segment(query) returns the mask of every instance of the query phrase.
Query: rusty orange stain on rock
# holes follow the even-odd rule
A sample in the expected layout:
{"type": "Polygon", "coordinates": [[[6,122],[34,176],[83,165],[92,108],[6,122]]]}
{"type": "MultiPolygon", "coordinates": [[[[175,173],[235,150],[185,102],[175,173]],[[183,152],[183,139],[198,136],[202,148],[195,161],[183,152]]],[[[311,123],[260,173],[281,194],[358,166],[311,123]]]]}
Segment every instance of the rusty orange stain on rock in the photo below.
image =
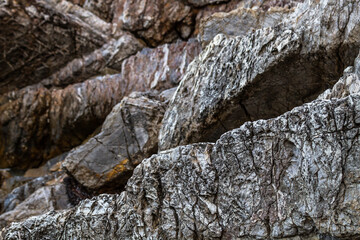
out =
{"type": "Polygon", "coordinates": [[[105,176],[107,180],[108,181],[109,181],[115,177],[118,175],[116,174],[123,172],[127,170],[127,167],[125,165],[130,161],[127,159],[125,159],[118,164],[113,167],[113,169],[106,173],[105,176]]]}

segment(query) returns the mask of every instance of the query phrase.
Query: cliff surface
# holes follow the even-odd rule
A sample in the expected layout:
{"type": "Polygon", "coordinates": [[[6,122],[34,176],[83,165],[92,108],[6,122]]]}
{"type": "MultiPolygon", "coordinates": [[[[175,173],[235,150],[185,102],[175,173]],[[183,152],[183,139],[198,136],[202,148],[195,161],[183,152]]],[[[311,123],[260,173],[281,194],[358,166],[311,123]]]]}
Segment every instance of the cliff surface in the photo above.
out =
{"type": "Polygon", "coordinates": [[[170,0],[115,0],[44,0],[24,1],[0,0],[0,36],[3,53],[0,59],[0,142],[0,191],[2,239],[339,239],[360,239],[360,170],[359,166],[360,146],[360,2],[356,0],[331,1],[271,0],[260,1],[246,0],[170,0]]]}

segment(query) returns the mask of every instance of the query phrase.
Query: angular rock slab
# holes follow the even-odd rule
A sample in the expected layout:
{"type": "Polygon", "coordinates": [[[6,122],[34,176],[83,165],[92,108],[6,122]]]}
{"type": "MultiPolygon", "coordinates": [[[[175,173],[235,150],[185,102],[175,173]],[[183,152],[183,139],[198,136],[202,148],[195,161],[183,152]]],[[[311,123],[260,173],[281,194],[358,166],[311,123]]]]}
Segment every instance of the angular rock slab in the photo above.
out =
{"type": "Polygon", "coordinates": [[[162,152],[143,161],[135,170],[126,187],[126,191],[119,195],[104,195],[82,202],[74,209],[58,212],[53,212],[18,223],[13,224],[1,233],[7,239],[51,238],[83,238],[92,237],[104,239],[187,239],[192,238],[215,239],[221,238],[230,239],[267,239],[271,238],[282,239],[293,237],[304,239],[332,236],[341,239],[353,239],[359,237],[360,209],[359,183],[360,175],[359,161],[360,151],[360,95],[351,95],[347,98],[328,100],[317,100],[294,109],[277,118],[246,123],[239,128],[226,133],[215,143],[203,143],[184,146],[162,152]]]}
{"type": "MultiPolygon", "coordinates": [[[[190,27],[192,20],[192,12],[191,7],[181,0],[157,0],[153,1],[145,0],[126,0],[124,1],[117,1],[114,5],[114,17],[112,22],[114,26],[114,31],[121,29],[134,32],[143,39],[151,46],[156,46],[162,43],[170,42],[179,37],[176,27],[182,25],[183,21],[190,27]]],[[[187,38],[191,35],[191,30],[186,33],[180,34],[183,38],[187,38]]]]}
{"type": "Polygon", "coordinates": [[[286,8],[273,8],[267,11],[260,9],[239,8],[228,13],[224,13],[222,12],[214,14],[205,20],[201,21],[200,28],[199,38],[202,44],[202,46],[206,46],[216,35],[221,33],[227,36],[244,36],[253,31],[257,29],[269,27],[273,27],[279,24],[282,20],[290,15],[293,11],[286,8]]]}
{"type": "Polygon", "coordinates": [[[243,37],[227,37],[223,35],[217,35],[201,54],[190,64],[186,74],[183,78],[178,89],[165,114],[160,134],[159,147],[162,150],[189,143],[201,141],[215,141],[222,133],[239,126],[247,120],[266,119],[277,116],[297,106],[316,98],[320,93],[333,84],[335,79],[339,79],[345,66],[351,65],[357,54],[360,44],[360,6],[356,0],[348,0],[339,2],[324,1],[307,3],[300,5],[291,16],[288,24],[282,24],[276,27],[260,29],[243,37]]]}
{"type": "Polygon", "coordinates": [[[154,93],[132,93],[129,97],[125,97],[120,103],[116,105],[106,119],[99,134],[93,137],[84,144],[71,151],[63,163],[63,166],[69,175],[73,177],[82,185],[88,188],[107,192],[106,188],[119,189],[126,184],[131,175],[134,168],[144,159],[157,152],[158,133],[165,109],[167,105],[167,99],[154,93]]]}
{"type": "Polygon", "coordinates": [[[44,0],[26,1],[4,0],[0,5],[0,48],[2,52],[0,59],[0,94],[32,84],[36,83],[47,77],[56,71],[70,60],[90,52],[106,43],[110,39],[111,29],[111,25],[105,22],[90,12],[83,9],[66,1],[44,0]]]}
{"type": "MultiPolygon", "coordinates": [[[[176,86],[186,70],[187,66],[200,51],[200,44],[196,41],[188,41],[162,45],[155,49],[146,48],[120,63],[121,73],[93,78],[81,83],[70,85],[63,89],[50,89],[40,86],[32,86],[0,96],[0,168],[12,167],[24,169],[35,166],[51,158],[80,144],[99,126],[114,106],[133,91],[143,91],[154,89],[161,91],[176,86]]],[[[83,64],[73,65],[44,83],[50,86],[65,85],[78,78],[77,69],[83,70],[83,64]],[[76,71],[68,73],[68,69],[76,71]]],[[[84,63],[92,62],[84,59],[84,63]]]]}

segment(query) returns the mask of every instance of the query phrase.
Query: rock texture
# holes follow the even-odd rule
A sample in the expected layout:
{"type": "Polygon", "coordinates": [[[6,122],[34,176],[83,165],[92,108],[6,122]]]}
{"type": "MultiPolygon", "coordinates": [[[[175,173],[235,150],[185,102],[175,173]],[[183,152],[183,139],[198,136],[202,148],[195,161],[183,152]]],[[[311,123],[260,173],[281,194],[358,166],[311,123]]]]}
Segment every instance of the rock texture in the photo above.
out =
{"type": "MultiPolygon", "coordinates": [[[[175,25],[181,25],[181,21],[187,20],[191,22],[186,25],[191,25],[192,14],[191,7],[187,5],[181,0],[172,0],[168,1],[164,0],[157,0],[153,1],[143,0],[127,0],[123,1],[117,1],[115,4],[115,11],[113,20],[114,28],[126,30],[133,32],[145,40],[150,46],[155,46],[163,42],[171,42],[179,36],[176,30],[175,25]]],[[[187,38],[191,35],[191,30],[186,33],[182,33],[183,37],[187,38]]]]}
{"type": "MultiPolygon", "coordinates": [[[[71,151],[63,163],[64,169],[82,185],[89,188],[104,192],[112,190],[108,188],[120,189],[125,185],[133,170],[142,160],[157,152],[158,133],[168,99],[157,93],[134,93],[123,99],[119,104],[115,106],[104,122],[100,133],[89,140],[86,143],[71,151]]],[[[171,93],[167,98],[172,96],[171,93]]]]}
{"type": "Polygon", "coordinates": [[[159,146],[162,150],[184,144],[201,141],[215,141],[223,133],[230,129],[238,127],[245,121],[275,117],[305,102],[313,99],[324,90],[336,82],[333,81],[339,78],[345,66],[350,66],[356,56],[360,43],[359,38],[360,26],[359,22],[360,6],[356,1],[335,1],[308,2],[302,5],[289,18],[289,23],[284,23],[273,28],[263,28],[243,37],[227,37],[223,35],[217,35],[196,60],[189,67],[165,115],[160,133],[159,146]]]}
{"type": "Polygon", "coordinates": [[[111,29],[111,25],[103,21],[90,12],[83,9],[66,1],[48,0],[22,1],[7,0],[0,1],[0,48],[2,52],[0,59],[0,94],[14,89],[23,87],[40,81],[54,72],[76,56],[80,56],[102,46],[110,39],[111,29]]]}
{"type": "Polygon", "coordinates": [[[355,239],[359,237],[359,159],[360,95],[351,95],[347,98],[328,100],[318,100],[302,106],[274,119],[249,122],[239,128],[226,133],[215,143],[203,143],[184,146],[162,152],[144,161],[137,167],[124,192],[120,195],[103,195],[80,203],[76,208],[60,212],[54,212],[19,223],[15,223],[3,231],[3,237],[7,239],[53,239],[82,238],[151,239],[187,239],[191,238],[212,239],[265,239],[272,238],[283,239],[297,236],[302,239],[332,237],[343,239],[355,239]]]}
{"type": "MultiPolygon", "coordinates": [[[[112,108],[124,97],[135,91],[143,91],[152,89],[163,90],[177,85],[180,78],[185,71],[188,64],[199,53],[200,47],[196,41],[190,41],[189,43],[179,42],[154,49],[146,49],[127,59],[121,64],[121,74],[110,75],[94,78],[78,84],[70,85],[63,89],[48,89],[40,85],[32,86],[0,96],[0,167],[27,168],[36,166],[53,157],[78,145],[100,125],[112,108]]],[[[68,83],[68,78],[55,77],[47,84],[58,85],[68,83]]],[[[66,74],[61,76],[75,76],[66,74]]]]}
{"type": "Polygon", "coordinates": [[[221,33],[227,36],[244,36],[249,33],[261,28],[272,27],[278,25],[281,21],[292,13],[292,10],[285,8],[273,8],[267,11],[261,9],[239,8],[228,13],[219,12],[214,14],[210,17],[205,20],[204,19],[200,25],[200,31],[199,38],[201,41],[203,46],[207,45],[216,35],[221,33]]]}
{"type": "Polygon", "coordinates": [[[0,215],[0,226],[1,228],[5,227],[8,223],[20,221],[30,217],[40,215],[45,213],[49,211],[56,210],[66,209],[71,206],[66,191],[65,185],[60,182],[52,185],[43,186],[35,191],[23,201],[16,206],[15,208],[0,215]]]}

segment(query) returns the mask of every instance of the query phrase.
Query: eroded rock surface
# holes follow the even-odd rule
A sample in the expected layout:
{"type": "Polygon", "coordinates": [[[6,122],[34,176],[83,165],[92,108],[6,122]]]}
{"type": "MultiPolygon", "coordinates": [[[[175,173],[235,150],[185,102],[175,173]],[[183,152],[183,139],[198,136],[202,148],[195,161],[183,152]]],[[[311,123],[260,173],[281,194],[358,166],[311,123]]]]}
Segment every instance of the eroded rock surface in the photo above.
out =
{"type": "MultiPolygon", "coordinates": [[[[191,21],[186,25],[191,25],[192,12],[190,7],[184,1],[178,0],[157,0],[153,1],[143,0],[127,0],[125,1],[117,1],[115,4],[115,11],[113,20],[114,28],[127,30],[135,33],[148,42],[151,46],[155,46],[163,42],[170,42],[179,37],[175,25],[181,25],[181,22],[187,22],[186,20],[191,21]]],[[[189,31],[184,37],[187,38],[191,35],[191,31],[189,31]]]]}
{"type": "Polygon", "coordinates": [[[360,209],[359,199],[360,99],[360,95],[351,95],[347,98],[328,100],[317,100],[297,108],[277,118],[246,123],[239,128],[226,133],[215,143],[203,143],[184,146],[162,152],[142,162],[135,170],[126,187],[126,191],[119,195],[104,195],[82,202],[74,209],[58,212],[51,212],[42,216],[28,219],[21,223],[15,223],[1,233],[6,239],[53,238],[84,238],[89,237],[127,239],[133,238],[178,239],[201,238],[207,239],[226,238],[261,239],[298,237],[304,239],[332,236],[341,239],[353,239],[359,237],[360,233],[358,227],[360,220],[358,213],[360,209]]]}
{"type": "Polygon", "coordinates": [[[158,133],[168,100],[172,95],[165,96],[158,93],[133,93],[129,97],[125,97],[120,103],[116,105],[106,119],[103,125],[100,133],[89,140],[84,144],[71,151],[65,160],[63,166],[69,174],[77,180],[83,186],[103,192],[120,189],[125,185],[133,170],[142,160],[157,152],[158,133]]]}
{"type": "Polygon", "coordinates": [[[39,82],[43,79],[56,71],[70,60],[74,58],[90,52],[106,43],[110,39],[111,29],[111,25],[105,22],[91,13],[81,8],[66,1],[46,0],[25,1],[5,0],[0,2],[0,48],[2,52],[0,59],[0,94],[15,89],[39,82]]]}
{"type": "Polygon", "coordinates": [[[221,33],[227,36],[244,36],[249,33],[257,29],[269,27],[273,27],[281,22],[285,18],[292,13],[292,10],[285,8],[273,8],[267,11],[260,9],[243,8],[239,8],[228,13],[224,13],[222,12],[213,14],[212,16],[203,21],[200,25],[200,31],[199,38],[201,41],[203,46],[207,45],[216,35],[221,33]]]}
{"type": "MultiPolygon", "coordinates": [[[[162,90],[176,86],[189,63],[200,51],[199,43],[195,41],[189,41],[163,45],[155,49],[146,49],[127,59],[121,64],[121,73],[94,78],[78,84],[70,85],[63,89],[48,89],[40,85],[27,87],[19,91],[13,92],[0,96],[0,167],[11,167],[24,169],[36,166],[48,159],[72,148],[78,145],[100,125],[112,108],[124,97],[135,91],[144,91],[152,89],[162,90]]],[[[68,81],[73,75],[64,74],[65,78],[54,78],[47,84],[60,85],[68,81]]]]}
{"type": "Polygon", "coordinates": [[[348,0],[341,2],[319,1],[321,2],[308,2],[298,7],[290,18],[290,23],[285,23],[273,28],[263,28],[243,37],[227,37],[223,35],[218,35],[189,67],[164,117],[159,143],[160,149],[167,149],[183,144],[201,141],[215,141],[222,133],[239,126],[245,121],[259,119],[266,119],[277,116],[303,103],[314,99],[323,91],[335,83],[334,79],[339,79],[345,66],[351,65],[356,56],[360,43],[360,27],[359,20],[360,8],[357,1],[348,0]]]}

